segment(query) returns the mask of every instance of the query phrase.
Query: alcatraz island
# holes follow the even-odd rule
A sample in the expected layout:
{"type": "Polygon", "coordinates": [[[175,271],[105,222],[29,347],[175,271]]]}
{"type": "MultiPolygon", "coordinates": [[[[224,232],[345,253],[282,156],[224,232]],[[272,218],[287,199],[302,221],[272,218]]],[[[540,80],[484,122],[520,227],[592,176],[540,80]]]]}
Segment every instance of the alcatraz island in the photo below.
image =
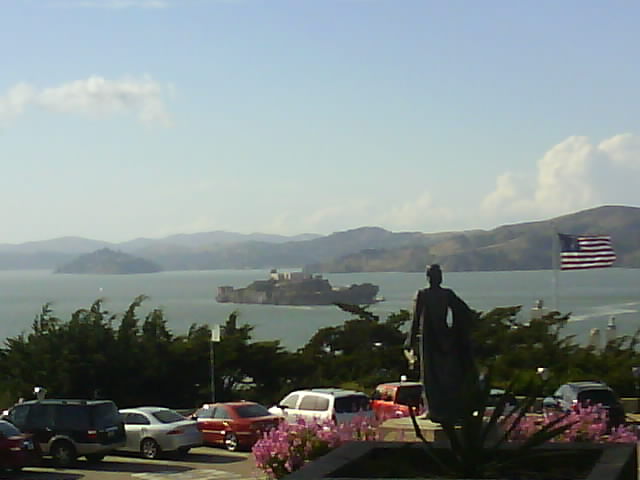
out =
{"type": "Polygon", "coordinates": [[[279,272],[272,268],[269,278],[265,280],[256,280],[247,287],[235,289],[231,286],[219,286],[216,301],[223,303],[267,304],[282,305],[328,305],[336,303],[361,304],[373,304],[383,299],[377,297],[379,286],[370,283],[356,284],[346,287],[334,287],[320,275],[314,275],[303,272],[279,272]]]}

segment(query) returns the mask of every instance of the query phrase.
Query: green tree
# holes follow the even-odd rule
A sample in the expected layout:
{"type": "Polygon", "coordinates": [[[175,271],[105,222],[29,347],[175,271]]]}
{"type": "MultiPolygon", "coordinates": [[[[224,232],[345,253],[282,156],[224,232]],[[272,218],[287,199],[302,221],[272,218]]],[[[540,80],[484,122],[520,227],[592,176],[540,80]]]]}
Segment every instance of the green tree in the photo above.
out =
{"type": "Polygon", "coordinates": [[[409,312],[405,310],[390,315],[383,321],[367,309],[356,306],[339,304],[339,308],[355,316],[339,326],[322,328],[315,334],[300,352],[302,363],[308,369],[305,386],[322,385],[338,385],[355,382],[365,388],[370,389],[380,382],[396,380],[407,371],[407,365],[402,352],[406,335],[401,329],[410,318],[409,312]]]}

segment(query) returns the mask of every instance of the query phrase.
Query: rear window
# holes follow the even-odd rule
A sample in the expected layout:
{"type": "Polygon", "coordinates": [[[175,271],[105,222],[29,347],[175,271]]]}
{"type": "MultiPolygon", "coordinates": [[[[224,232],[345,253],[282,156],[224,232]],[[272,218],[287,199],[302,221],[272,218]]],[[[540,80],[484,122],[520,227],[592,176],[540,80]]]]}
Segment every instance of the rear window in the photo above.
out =
{"type": "Polygon", "coordinates": [[[408,386],[399,387],[397,393],[395,403],[403,405],[419,405],[421,401],[422,391],[422,386],[418,385],[408,386]]]}
{"type": "Polygon", "coordinates": [[[121,422],[121,417],[117,408],[113,402],[105,402],[92,406],[92,410],[95,429],[101,429],[112,426],[117,425],[121,422]]]}
{"type": "Polygon", "coordinates": [[[616,404],[617,402],[616,398],[612,391],[606,390],[586,390],[588,391],[578,392],[578,401],[583,405],[594,405],[601,404],[605,406],[610,406],[616,404]]]}
{"type": "Polygon", "coordinates": [[[162,423],[171,423],[180,421],[185,420],[185,417],[172,410],[159,410],[152,413],[153,416],[162,423]]]}
{"type": "Polygon", "coordinates": [[[56,416],[55,425],[57,429],[64,430],[78,431],[79,430],[88,430],[92,428],[90,420],[89,410],[86,406],[80,405],[55,405],[56,416]]]}
{"type": "Polygon", "coordinates": [[[234,408],[236,412],[240,417],[245,418],[259,417],[271,415],[267,409],[261,405],[252,404],[248,405],[245,405],[234,408]]]}
{"type": "Polygon", "coordinates": [[[335,407],[336,413],[356,413],[360,411],[370,410],[370,402],[368,397],[364,395],[349,395],[351,396],[340,397],[335,399],[335,407]]]}

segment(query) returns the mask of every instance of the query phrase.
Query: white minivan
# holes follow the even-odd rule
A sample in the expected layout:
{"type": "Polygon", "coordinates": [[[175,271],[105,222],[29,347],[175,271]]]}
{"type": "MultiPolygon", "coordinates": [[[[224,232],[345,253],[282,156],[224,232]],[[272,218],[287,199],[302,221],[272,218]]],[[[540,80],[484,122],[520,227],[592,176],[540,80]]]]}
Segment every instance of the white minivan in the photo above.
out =
{"type": "Polygon", "coordinates": [[[294,423],[298,418],[325,420],[331,419],[337,423],[346,423],[357,417],[362,417],[371,419],[375,418],[368,396],[361,392],[336,388],[315,388],[306,390],[300,390],[289,393],[283,400],[269,409],[270,413],[284,417],[288,423],[294,423]]]}

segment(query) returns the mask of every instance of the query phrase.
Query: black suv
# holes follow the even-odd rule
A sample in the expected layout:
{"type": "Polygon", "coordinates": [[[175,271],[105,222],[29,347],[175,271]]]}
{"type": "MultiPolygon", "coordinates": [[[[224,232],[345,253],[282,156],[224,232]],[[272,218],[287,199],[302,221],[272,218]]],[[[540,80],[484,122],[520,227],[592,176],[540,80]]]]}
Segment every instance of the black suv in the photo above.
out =
{"type": "Polygon", "coordinates": [[[124,425],[115,404],[107,400],[76,400],[47,399],[24,402],[13,406],[5,417],[23,432],[32,434],[34,441],[38,442],[43,454],[52,456],[55,464],[59,466],[68,466],[74,463],[78,456],[84,456],[90,461],[100,461],[108,452],[125,445],[125,434],[124,425]]]}
{"type": "Polygon", "coordinates": [[[623,406],[613,389],[603,382],[595,381],[568,382],[558,388],[552,397],[548,397],[543,400],[543,407],[546,409],[556,409],[564,411],[568,411],[578,405],[584,406],[593,405],[601,405],[608,413],[608,426],[613,427],[617,426],[625,422],[625,414],[623,406]]]}

